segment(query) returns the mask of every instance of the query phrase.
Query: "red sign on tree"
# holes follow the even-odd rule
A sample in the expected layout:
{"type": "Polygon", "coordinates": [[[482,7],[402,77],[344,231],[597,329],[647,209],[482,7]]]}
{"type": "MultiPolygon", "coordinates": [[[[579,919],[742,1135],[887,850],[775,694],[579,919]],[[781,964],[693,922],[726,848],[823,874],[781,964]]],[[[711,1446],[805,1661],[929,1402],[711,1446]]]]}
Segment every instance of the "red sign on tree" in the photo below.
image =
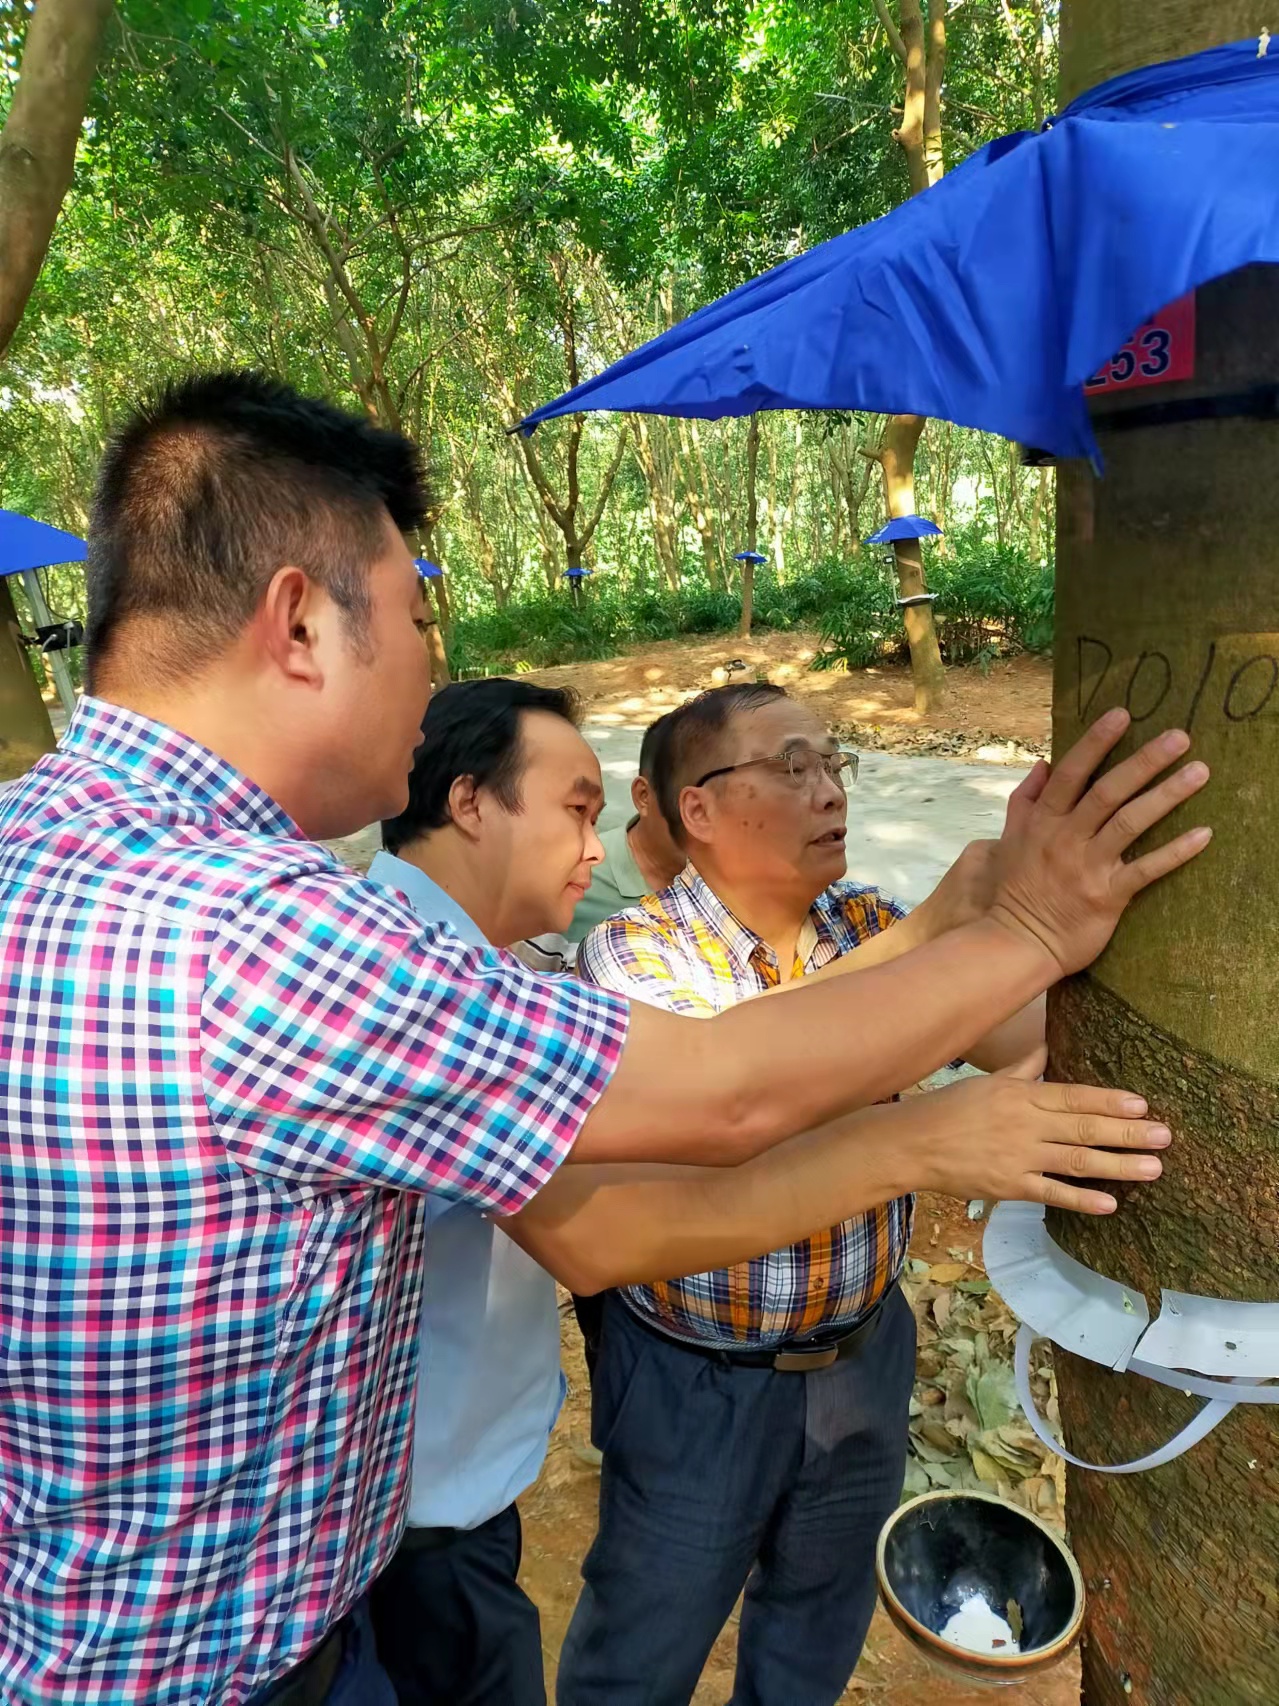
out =
{"type": "Polygon", "coordinates": [[[1191,292],[1166,306],[1135,332],[1111,360],[1086,382],[1085,389],[1088,394],[1104,394],[1193,377],[1195,362],[1195,294],[1191,292]]]}

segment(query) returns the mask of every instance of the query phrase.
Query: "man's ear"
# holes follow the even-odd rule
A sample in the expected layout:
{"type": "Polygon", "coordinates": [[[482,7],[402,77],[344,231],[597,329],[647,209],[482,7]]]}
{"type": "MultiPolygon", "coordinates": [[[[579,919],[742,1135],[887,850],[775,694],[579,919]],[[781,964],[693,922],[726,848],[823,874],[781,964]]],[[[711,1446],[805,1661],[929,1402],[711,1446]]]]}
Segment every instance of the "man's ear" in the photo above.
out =
{"type": "Polygon", "coordinates": [[[269,583],[254,620],[253,629],[263,652],[287,678],[306,686],[323,687],[324,673],[318,654],[322,622],[326,613],[321,606],[329,602],[302,569],[289,565],[277,570],[269,583]]]}
{"type": "Polygon", "coordinates": [[[466,775],[455,778],[449,791],[448,802],[450,816],[453,826],[466,838],[473,841],[477,839],[481,828],[481,811],[480,792],[472,775],[466,775]]]}
{"type": "Polygon", "coordinates": [[[681,792],[679,799],[680,816],[688,838],[696,842],[707,843],[713,839],[713,823],[711,809],[704,789],[688,785],[681,792]]]}
{"type": "Polygon", "coordinates": [[[636,812],[642,817],[647,816],[650,806],[654,804],[651,786],[647,778],[642,775],[637,775],[631,783],[631,799],[636,812]]]}

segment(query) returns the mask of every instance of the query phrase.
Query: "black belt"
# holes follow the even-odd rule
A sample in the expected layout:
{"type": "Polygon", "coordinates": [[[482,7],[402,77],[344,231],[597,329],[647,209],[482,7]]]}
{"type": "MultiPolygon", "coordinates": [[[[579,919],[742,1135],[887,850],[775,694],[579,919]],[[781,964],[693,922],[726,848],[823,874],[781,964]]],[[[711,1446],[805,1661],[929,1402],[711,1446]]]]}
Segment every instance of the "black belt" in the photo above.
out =
{"type": "Polygon", "coordinates": [[[324,1706],[340,1668],[344,1649],[344,1617],[329,1633],[317,1648],[295,1667],[276,1680],[265,1692],[260,1692],[251,1697],[250,1706],[324,1706]]]}
{"type": "Polygon", "coordinates": [[[895,1284],[855,1326],[843,1333],[787,1341],[779,1345],[761,1348],[716,1346],[677,1338],[633,1309],[629,1316],[646,1331],[667,1343],[730,1367],[770,1368],[782,1372],[814,1372],[862,1351],[878,1324],[885,1305],[897,1289],[895,1284]]]}

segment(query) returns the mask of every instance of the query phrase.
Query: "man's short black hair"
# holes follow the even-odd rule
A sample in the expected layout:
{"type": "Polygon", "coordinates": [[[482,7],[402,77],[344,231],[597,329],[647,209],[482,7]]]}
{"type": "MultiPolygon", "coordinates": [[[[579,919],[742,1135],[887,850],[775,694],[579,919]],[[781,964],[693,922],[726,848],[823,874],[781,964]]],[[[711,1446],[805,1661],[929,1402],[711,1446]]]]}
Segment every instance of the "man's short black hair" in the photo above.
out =
{"type": "Polygon", "coordinates": [[[715,766],[721,750],[723,733],[736,715],[751,712],[789,697],[784,688],[773,684],[741,682],[711,689],[682,705],[672,716],[672,724],[658,748],[656,771],[651,778],[663,816],[678,847],[686,847],[687,838],[679,807],[681,791],[715,766]]]}
{"type": "Polygon", "coordinates": [[[343,609],[357,643],[365,637],[369,608],[368,569],[386,547],[386,517],[405,534],[421,526],[427,501],[418,451],[409,439],[256,372],[234,371],[191,376],[172,382],[136,410],[112,438],[101,464],[88,534],[86,652],[89,686],[112,650],[119,629],[135,618],[154,619],[146,638],[148,674],[168,680],[223,651],[251,619],[273,574],[286,563],[304,569],[343,609]]]}
{"type": "Polygon", "coordinates": [[[573,689],[545,687],[504,677],[453,683],[432,696],[422,726],[423,741],[416,754],[410,778],[409,802],[403,813],[382,823],[383,846],[391,853],[450,823],[449,796],[453,782],[465,776],[492,793],[507,812],[518,812],[521,807],[520,783],[524,767],[520,735],[520,714],[532,711],[547,712],[580,727],[580,702],[573,689]]]}
{"type": "Polygon", "coordinates": [[[662,767],[663,751],[672,726],[682,707],[663,714],[647,727],[642,738],[638,761],[638,773],[655,786],[658,770],[662,767]]]}

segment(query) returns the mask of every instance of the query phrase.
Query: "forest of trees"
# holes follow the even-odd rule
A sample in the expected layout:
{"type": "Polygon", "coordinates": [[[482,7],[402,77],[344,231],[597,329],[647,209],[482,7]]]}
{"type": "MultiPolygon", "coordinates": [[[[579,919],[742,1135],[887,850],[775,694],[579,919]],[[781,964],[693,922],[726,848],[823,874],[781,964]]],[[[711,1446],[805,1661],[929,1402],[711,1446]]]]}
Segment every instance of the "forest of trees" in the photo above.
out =
{"type": "MultiPolygon", "coordinates": [[[[112,421],[139,390],[190,366],[252,364],[352,404],[416,437],[428,455],[436,501],[420,550],[446,567],[443,616],[461,667],[532,662],[688,627],[732,626],[738,593],[735,553],[745,544],[747,423],[590,416],[553,423],[526,440],[506,430],[526,411],[775,261],[884,212],[995,134],[1041,122],[1056,77],[1053,0],[626,0],[590,8],[570,0],[126,0],[109,23],[72,189],[0,382],[0,504],[83,533],[94,468],[112,421]],[[576,614],[562,574],[580,563],[595,575],[576,614]]],[[[884,518],[880,417],[773,413],[758,419],[759,622],[825,621],[834,652],[856,663],[872,634],[895,639],[891,584],[879,554],[858,545],[884,518]]],[[[1023,643],[1042,644],[1051,630],[1052,473],[1023,467],[1013,445],[930,421],[916,455],[915,505],[947,531],[930,560],[952,591],[951,655],[974,655],[989,617],[1023,643]]],[[[0,62],[15,79],[29,10],[21,0],[0,0],[0,62]]],[[[53,579],[59,608],[75,611],[79,578],[71,570],[53,579]]]]}

